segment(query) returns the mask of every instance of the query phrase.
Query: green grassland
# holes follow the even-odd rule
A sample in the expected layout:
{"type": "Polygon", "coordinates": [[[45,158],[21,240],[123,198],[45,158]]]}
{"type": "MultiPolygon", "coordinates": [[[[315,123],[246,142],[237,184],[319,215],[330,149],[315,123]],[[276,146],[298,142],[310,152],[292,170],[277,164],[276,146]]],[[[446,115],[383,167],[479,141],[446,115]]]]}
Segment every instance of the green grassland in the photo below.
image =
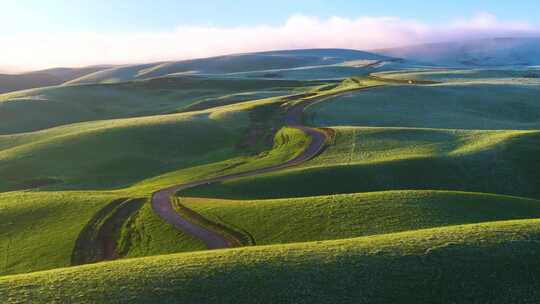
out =
{"type": "Polygon", "coordinates": [[[481,303],[535,302],[539,296],[536,275],[540,267],[537,257],[540,252],[540,220],[520,220],[438,228],[383,235],[331,241],[255,247],[161,256],[104,263],[0,278],[0,292],[7,303],[48,303],[52,302],[93,303],[170,303],[180,300],[184,303],[254,303],[270,301],[284,303],[390,303],[431,303],[435,302],[454,303],[481,303]]]}
{"type": "MultiPolygon", "coordinates": [[[[79,234],[92,217],[113,200],[124,197],[148,197],[153,191],[180,183],[195,181],[199,179],[250,170],[284,162],[293,158],[309,144],[309,138],[300,130],[289,128],[284,128],[276,134],[274,144],[271,148],[256,155],[237,156],[227,160],[214,162],[210,159],[206,159],[207,163],[172,172],[134,184],[130,187],[111,191],[95,191],[78,192],[70,191],[12,192],[1,195],[3,201],[0,207],[0,221],[6,224],[6,232],[2,234],[1,247],[6,249],[6,260],[0,274],[28,272],[65,266],[69,266],[72,251],[79,234]],[[60,227],[70,226],[70,230],[59,233],[60,227]],[[27,225],[35,216],[37,220],[31,225],[27,225]]],[[[123,257],[134,257],[205,249],[203,243],[184,234],[165,223],[154,214],[148,201],[128,220],[124,220],[117,243],[123,257]]],[[[111,178],[110,182],[117,180],[113,175],[95,175],[95,186],[109,187],[106,178],[111,178]]],[[[126,164],[133,172],[148,173],[140,159],[130,164],[126,164]]],[[[200,150],[184,149],[178,157],[185,159],[201,154],[200,150]]],[[[61,189],[74,186],[70,183],[51,186],[61,189]]],[[[88,173],[80,176],[81,180],[93,177],[88,173]]],[[[47,171],[57,167],[47,167],[47,171]]],[[[113,147],[120,151],[121,147],[113,147]]]]}
{"type": "Polygon", "coordinates": [[[334,144],[318,157],[298,168],[268,174],[242,178],[208,186],[185,190],[178,195],[185,196],[239,199],[260,199],[296,197],[391,190],[451,190],[502,194],[536,198],[540,198],[539,188],[540,176],[534,165],[540,162],[540,134],[536,131],[482,131],[391,128],[337,128],[334,144]]]}
{"type": "MultiPolygon", "coordinates": [[[[75,246],[81,232],[94,215],[114,200],[121,198],[121,194],[100,192],[75,192],[64,191],[60,192],[15,192],[4,194],[0,197],[0,247],[1,253],[0,276],[17,273],[24,273],[70,266],[75,246]]],[[[147,202],[122,230],[123,235],[118,240],[118,248],[122,250],[123,257],[133,257],[198,250],[204,249],[204,245],[199,241],[181,232],[166,224],[153,213],[147,202]]]]}
{"type": "Polygon", "coordinates": [[[18,273],[69,266],[72,252],[78,235],[85,225],[95,212],[113,200],[118,199],[119,195],[88,192],[48,192],[44,193],[38,192],[33,193],[13,192],[0,195],[0,246],[2,254],[0,268],[0,274],[18,273]]]}
{"type": "Polygon", "coordinates": [[[66,84],[111,83],[116,83],[137,80],[141,80],[174,75],[182,75],[199,74],[219,76],[233,73],[256,72],[280,69],[283,70],[316,66],[335,65],[350,61],[367,60],[391,60],[392,58],[371,53],[353,50],[333,49],[314,49],[310,50],[291,50],[241,54],[172,62],[166,62],[115,67],[87,75],[69,82],[66,84]]]}
{"type": "MultiPolygon", "coordinates": [[[[36,132],[10,135],[0,135],[0,175],[5,177],[0,183],[0,191],[31,188],[42,181],[56,181],[56,190],[69,189],[106,190],[125,188],[149,179],[155,180],[166,174],[213,163],[213,167],[234,166],[237,170],[250,168],[255,160],[261,166],[280,161],[301,151],[302,144],[290,147],[277,153],[265,153],[272,149],[274,135],[283,125],[283,106],[293,104],[303,98],[299,97],[289,98],[274,97],[219,106],[205,110],[165,115],[157,115],[123,119],[103,120],[67,125],[36,132]]],[[[346,80],[341,84],[332,83],[308,88],[311,99],[379,83],[373,80],[346,80]]],[[[293,134],[294,130],[289,129],[286,133],[297,140],[299,134],[293,134]]]]}
{"type": "Polygon", "coordinates": [[[125,83],[113,84],[53,87],[8,93],[0,96],[0,134],[7,134],[34,131],[72,123],[107,119],[148,116],[153,115],[175,113],[189,110],[195,107],[199,110],[238,102],[288,94],[296,89],[321,84],[316,82],[275,80],[254,80],[212,79],[197,77],[172,77],[125,83]]]}
{"type": "Polygon", "coordinates": [[[458,83],[511,83],[536,84],[540,83],[538,69],[530,68],[525,68],[521,69],[456,69],[412,69],[401,71],[391,71],[374,73],[374,76],[391,79],[402,80],[419,80],[458,83]]]}
{"type": "Polygon", "coordinates": [[[348,77],[353,77],[361,75],[367,75],[370,71],[370,69],[361,67],[354,67],[339,65],[330,65],[328,66],[317,66],[308,68],[304,68],[273,70],[249,72],[234,73],[222,75],[225,77],[232,78],[255,79],[276,79],[299,80],[341,80],[348,77]]]}
{"type": "Polygon", "coordinates": [[[504,220],[536,218],[540,217],[540,201],[522,198],[488,194],[444,191],[386,191],[377,192],[266,200],[224,200],[220,199],[180,198],[181,204],[199,213],[208,219],[250,234],[257,245],[328,240],[348,238],[454,225],[504,220]]]}
{"type": "Polygon", "coordinates": [[[119,240],[120,248],[124,250],[124,254],[123,258],[141,257],[183,252],[187,252],[207,249],[203,243],[199,240],[178,230],[172,226],[167,224],[153,212],[148,201],[136,215],[131,222],[127,223],[123,230],[123,234],[119,240]]]}
{"type": "Polygon", "coordinates": [[[537,101],[540,96],[540,87],[531,85],[499,84],[501,85],[483,84],[468,85],[464,84],[440,84],[442,85],[420,86],[400,85],[382,87],[338,97],[310,107],[307,111],[309,122],[317,126],[359,126],[437,128],[462,129],[540,129],[540,105],[537,101]]]}
{"type": "Polygon", "coordinates": [[[108,68],[107,66],[91,66],[93,67],[73,68],[56,68],[36,71],[18,74],[0,74],[0,93],[3,93],[41,87],[60,85],[68,81],[108,68]]]}
{"type": "Polygon", "coordinates": [[[252,71],[246,71],[224,74],[220,75],[221,77],[251,79],[279,79],[302,80],[342,80],[351,77],[365,76],[372,73],[385,70],[391,67],[398,69],[412,68],[415,67],[395,60],[387,60],[383,59],[379,60],[374,59],[372,60],[355,60],[347,61],[335,64],[279,69],[262,70],[252,71]]]}
{"type": "Polygon", "coordinates": [[[135,182],[170,171],[215,161],[228,159],[235,154],[235,145],[248,125],[250,120],[244,113],[212,119],[207,112],[198,114],[183,114],[91,122],[45,130],[41,132],[10,136],[0,136],[0,146],[4,147],[0,152],[0,174],[5,177],[0,184],[1,189],[6,190],[24,188],[33,181],[47,178],[61,181],[63,188],[92,189],[111,189],[128,186],[135,182]]]}
{"type": "MultiPolygon", "coordinates": [[[[280,104],[280,100],[271,98],[195,112],[156,116],[80,123],[29,133],[0,136],[0,172],[5,178],[1,185],[3,191],[41,185],[41,192],[14,192],[2,194],[3,203],[0,209],[0,218],[8,230],[3,230],[0,245],[6,252],[0,273],[5,274],[37,271],[70,265],[71,252],[80,233],[93,216],[114,200],[125,197],[148,197],[154,191],[180,183],[268,166],[292,159],[308,145],[310,140],[304,133],[296,129],[284,128],[276,132],[273,144],[259,143],[259,138],[248,148],[241,144],[253,119],[264,119],[268,113],[259,109],[280,104]],[[27,225],[33,217],[37,217],[34,225],[27,225]],[[66,226],[70,229],[60,234],[59,229],[66,226]],[[53,180],[52,184],[40,183],[53,180]]],[[[202,243],[176,230],[157,217],[147,201],[122,227],[118,244],[124,258],[204,249],[202,243]]]]}
{"type": "Polygon", "coordinates": [[[0,199],[0,302],[5,303],[217,303],[277,302],[282,303],[486,303],[537,302],[539,295],[540,211],[540,117],[539,90],[532,70],[409,70],[402,72],[376,73],[374,77],[345,77],[411,65],[361,52],[307,50],[226,56],[201,60],[117,67],[89,75],[64,86],[30,90],[0,95],[0,199]],[[292,168],[179,191],[175,204],[197,212],[207,220],[245,235],[258,246],[204,252],[204,243],[176,229],[155,215],[149,200],[152,192],[175,185],[263,168],[292,160],[308,147],[312,139],[299,129],[286,126],[290,118],[286,110],[313,101],[303,120],[310,125],[325,128],[329,143],[317,157],[292,168]],[[100,242],[109,242],[119,260],[71,267],[75,261],[95,261],[105,250],[100,242]],[[445,82],[431,85],[404,85],[408,79],[445,82]],[[102,239],[108,230],[110,239],[102,239]]]}
{"type": "MultiPolygon", "coordinates": [[[[165,187],[209,177],[256,169],[288,161],[296,156],[309,144],[310,140],[303,132],[292,128],[282,128],[275,134],[269,134],[274,137],[273,144],[259,143],[258,139],[248,147],[240,145],[252,120],[273,121],[268,117],[284,102],[279,99],[271,98],[258,101],[240,103],[202,111],[158,116],[90,122],[53,128],[42,131],[15,135],[0,136],[0,146],[2,157],[2,175],[7,177],[2,185],[6,190],[29,187],[38,181],[53,180],[59,183],[42,185],[40,192],[14,192],[1,195],[5,202],[0,215],[7,224],[13,218],[19,225],[11,226],[2,246],[9,247],[9,256],[20,256],[26,263],[14,260],[7,261],[2,270],[3,274],[35,271],[69,265],[71,252],[82,228],[105,206],[116,199],[126,197],[147,197],[153,192],[165,187]],[[40,229],[32,230],[33,238],[28,238],[32,246],[18,240],[30,233],[24,225],[34,216],[39,216],[40,229]],[[66,225],[74,229],[69,233],[57,234],[55,229],[60,225],[66,225]],[[57,238],[51,246],[47,244],[50,235],[56,233],[57,238]],[[87,201],[95,202],[86,206],[87,212],[81,212],[82,204],[87,201]],[[35,211],[31,206],[43,206],[41,213],[35,211]],[[58,214],[56,205],[61,203],[62,213],[58,214]],[[18,204],[19,201],[30,201],[31,205],[18,204]],[[65,191],[76,188],[80,191],[65,191]],[[84,194],[88,199],[81,199],[84,194]]],[[[125,257],[144,256],[165,253],[202,249],[202,243],[177,231],[157,218],[147,201],[122,228],[121,237],[118,241],[125,257]]]]}

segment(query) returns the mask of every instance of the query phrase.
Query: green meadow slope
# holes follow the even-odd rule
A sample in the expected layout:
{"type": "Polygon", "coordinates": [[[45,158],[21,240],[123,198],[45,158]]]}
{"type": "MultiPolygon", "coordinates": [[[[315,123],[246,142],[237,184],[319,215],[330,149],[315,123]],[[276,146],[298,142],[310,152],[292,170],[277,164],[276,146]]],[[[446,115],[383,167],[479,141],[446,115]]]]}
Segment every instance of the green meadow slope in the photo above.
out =
{"type": "MultiPolygon", "coordinates": [[[[165,62],[117,67],[87,75],[69,82],[66,84],[113,83],[147,79],[172,75],[194,75],[198,74],[220,76],[238,73],[255,72],[267,78],[275,78],[275,70],[283,70],[335,65],[353,61],[364,60],[376,61],[383,60],[392,60],[392,58],[371,53],[354,50],[334,49],[310,49],[306,50],[294,50],[276,51],[230,55],[173,62],[165,62]]],[[[315,76],[308,79],[316,79],[315,76]]]]}
{"type": "MultiPolygon", "coordinates": [[[[2,262],[0,268],[0,275],[32,272],[70,266],[79,236],[94,216],[115,200],[125,197],[120,193],[88,191],[58,191],[54,192],[15,192],[2,194],[0,198],[0,245],[2,262]]],[[[198,241],[166,224],[151,211],[149,204],[146,203],[128,219],[121,219],[128,223],[122,229],[122,236],[118,238],[118,248],[122,256],[146,256],[164,253],[170,253],[205,249],[203,244],[198,241]]]]}
{"type": "Polygon", "coordinates": [[[53,87],[14,92],[0,95],[0,134],[7,134],[33,131],[80,122],[119,118],[136,117],[174,113],[192,110],[198,110],[245,101],[280,95],[286,95],[298,88],[320,84],[320,82],[272,80],[254,80],[212,79],[193,77],[172,77],[116,84],[53,87]]]}
{"type": "Polygon", "coordinates": [[[0,246],[2,254],[2,263],[0,269],[0,274],[18,273],[69,266],[72,251],[77,237],[86,223],[94,214],[98,210],[114,199],[118,198],[118,195],[87,192],[58,192],[36,193],[13,192],[0,195],[0,246]]]}
{"type": "Polygon", "coordinates": [[[540,37],[494,37],[488,38],[424,44],[401,47],[392,49],[376,50],[377,53],[425,63],[429,63],[440,66],[452,66],[473,68],[486,67],[502,67],[507,69],[520,68],[527,66],[535,66],[540,64],[540,37]]]}
{"type": "Polygon", "coordinates": [[[0,302],[5,303],[372,303],[537,303],[539,298],[540,216],[540,108],[536,80],[524,71],[412,69],[340,80],[347,75],[407,66],[406,62],[362,52],[339,50],[299,50],[225,56],[200,60],[117,67],[95,73],[66,85],[0,95],[0,201],[0,302]],[[204,252],[204,243],[166,223],[154,212],[150,199],[153,192],[176,185],[265,168],[295,159],[314,142],[305,130],[289,126],[305,124],[322,128],[328,143],[319,155],[293,168],[203,185],[178,192],[173,202],[174,209],[185,218],[187,207],[205,220],[190,215],[184,219],[225,235],[233,231],[255,246],[204,252]],[[305,103],[311,104],[303,117],[300,111],[305,103]],[[421,85],[405,85],[410,79],[421,85]],[[421,81],[443,81],[436,84],[421,81]]]}
{"type": "Polygon", "coordinates": [[[17,135],[0,136],[0,174],[5,177],[0,184],[0,189],[11,190],[30,188],[41,180],[52,180],[66,188],[85,189],[112,189],[127,186],[135,182],[171,171],[206,163],[228,159],[237,153],[235,146],[250,123],[246,113],[234,113],[230,116],[210,117],[208,112],[196,114],[183,114],[91,122],[45,130],[40,132],[17,135]]]}
{"type": "Polygon", "coordinates": [[[16,74],[0,74],[0,93],[4,93],[41,87],[61,85],[66,82],[109,68],[108,66],[91,66],[93,67],[73,68],[56,68],[16,74]]]}
{"type": "Polygon", "coordinates": [[[372,74],[376,77],[398,80],[409,80],[432,81],[451,83],[468,83],[472,84],[476,83],[495,84],[536,84],[540,83],[540,72],[538,68],[524,68],[511,70],[505,69],[418,69],[410,69],[402,71],[389,71],[376,73],[372,74]]]}
{"type": "MultiPolygon", "coordinates": [[[[284,108],[304,99],[315,98],[361,88],[378,83],[374,81],[347,80],[342,83],[333,83],[305,88],[309,93],[287,95],[212,107],[208,109],[167,115],[155,115],[135,118],[104,120],[67,125],[36,132],[7,135],[0,135],[0,175],[5,177],[0,183],[0,190],[17,190],[52,184],[62,184],[55,189],[116,189],[130,186],[148,179],[154,179],[171,172],[213,163],[219,167],[235,166],[237,170],[248,167],[243,163],[250,163],[254,159],[237,157],[253,156],[268,160],[275,155],[259,155],[272,148],[274,135],[284,124],[284,108]]],[[[287,152],[296,153],[301,150],[287,152]]]]}
{"type": "MultiPolygon", "coordinates": [[[[79,237],[85,233],[89,235],[86,244],[98,237],[102,228],[107,227],[108,219],[121,224],[113,240],[119,257],[135,257],[204,249],[200,242],[174,229],[156,216],[151,209],[148,198],[151,193],[165,187],[210,177],[252,170],[286,162],[294,158],[309,145],[310,139],[297,128],[281,128],[280,119],[272,117],[283,115],[280,106],[285,102],[295,102],[296,98],[267,98],[266,99],[223,106],[201,111],[157,116],[89,122],[53,128],[37,132],[0,136],[0,173],[7,177],[2,185],[4,191],[38,187],[40,191],[5,193],[0,216],[3,222],[10,223],[15,220],[19,225],[9,225],[0,243],[8,252],[2,274],[29,272],[71,265],[73,252],[80,252],[79,237]],[[142,205],[133,206],[131,213],[124,215],[111,207],[118,199],[142,199],[142,205]],[[25,225],[34,216],[39,216],[40,230],[25,225]],[[56,234],[57,225],[67,225],[73,229],[63,234],[56,234]],[[92,201],[96,203],[87,205],[87,212],[80,212],[80,202],[92,201]],[[46,243],[51,233],[58,237],[51,245],[46,243]],[[57,212],[57,208],[62,208],[62,215],[57,212]],[[268,143],[267,136],[274,139],[268,143]]],[[[321,89],[320,94],[329,94],[341,88],[321,89]]],[[[356,87],[356,82],[347,82],[342,86],[346,89],[356,87]]],[[[82,259],[96,258],[91,256],[82,259]]]]}
{"type": "Polygon", "coordinates": [[[392,190],[450,190],[501,194],[535,198],[540,198],[539,188],[540,176],[535,165],[540,163],[540,133],[536,131],[482,131],[392,128],[336,128],[335,143],[317,158],[297,168],[284,171],[232,180],[217,184],[182,191],[179,196],[239,199],[258,199],[295,197],[392,190]]]}
{"type": "Polygon", "coordinates": [[[446,227],[367,237],[331,241],[255,247],[133,259],[0,278],[0,293],[7,303],[42,303],[61,302],[84,303],[169,303],[179,301],[186,303],[258,303],[263,302],[298,303],[390,303],[428,303],[432,302],[457,303],[507,303],[512,302],[533,303],[540,297],[536,276],[539,270],[540,238],[539,220],[522,220],[446,227]]]}
{"type": "Polygon", "coordinates": [[[391,127],[438,128],[461,129],[510,129],[540,129],[540,105],[537,101],[540,96],[540,89],[539,85],[501,84],[473,84],[458,83],[424,86],[399,85],[377,88],[334,98],[310,107],[307,111],[308,121],[312,124],[318,126],[358,126],[391,127]]]}
{"type": "MultiPolygon", "coordinates": [[[[47,187],[41,191],[4,193],[0,197],[0,221],[2,225],[2,236],[0,246],[5,251],[4,262],[0,274],[22,273],[68,266],[73,263],[73,253],[86,250],[93,238],[98,238],[100,228],[109,223],[118,223],[117,231],[111,241],[114,245],[117,258],[145,256],[205,249],[202,243],[167,224],[152,211],[149,201],[150,194],[159,189],[180,183],[194,181],[204,178],[255,169],[285,162],[292,159],[308,145],[310,139],[298,129],[284,128],[275,134],[274,145],[256,155],[246,154],[232,144],[224,155],[202,155],[202,151],[197,149],[204,143],[194,141],[190,142],[200,144],[193,150],[184,149],[178,157],[185,161],[192,159],[203,162],[203,164],[174,171],[133,184],[129,187],[111,191],[76,191],[65,191],[65,189],[73,186],[74,180],[70,180],[69,184],[50,185],[64,191],[47,191],[47,187]],[[131,206],[131,212],[123,215],[108,207],[120,199],[124,200],[135,197],[138,201],[128,202],[131,206]],[[83,232],[90,235],[80,245],[79,240],[83,232]],[[219,157],[231,157],[221,162],[219,157]],[[93,219],[99,214],[103,214],[97,220],[93,219]]],[[[103,171],[100,175],[95,175],[94,187],[107,187],[119,178],[116,172],[103,171]]],[[[138,159],[124,165],[140,175],[153,173],[142,163],[143,159],[138,159]]],[[[103,253],[98,250],[91,254],[80,253],[81,259],[91,260],[103,253]]],[[[92,177],[88,171],[80,176],[81,180],[92,177]]],[[[110,146],[111,151],[126,151],[117,146],[110,146]]],[[[51,159],[48,170],[55,169],[51,159]]],[[[82,160],[85,156],[77,154],[82,160]]],[[[125,145],[123,141],[116,144],[125,145]]],[[[78,185],[80,189],[86,185],[78,185]]],[[[123,176],[127,176],[125,169],[123,176]]],[[[219,142],[223,145],[228,142],[219,142]]]]}
{"type": "Polygon", "coordinates": [[[224,200],[220,199],[180,198],[179,203],[213,221],[235,229],[240,232],[247,234],[259,245],[328,240],[348,238],[454,225],[516,219],[540,218],[540,201],[531,199],[488,194],[445,191],[413,191],[390,191],[293,198],[261,200],[224,200]]]}

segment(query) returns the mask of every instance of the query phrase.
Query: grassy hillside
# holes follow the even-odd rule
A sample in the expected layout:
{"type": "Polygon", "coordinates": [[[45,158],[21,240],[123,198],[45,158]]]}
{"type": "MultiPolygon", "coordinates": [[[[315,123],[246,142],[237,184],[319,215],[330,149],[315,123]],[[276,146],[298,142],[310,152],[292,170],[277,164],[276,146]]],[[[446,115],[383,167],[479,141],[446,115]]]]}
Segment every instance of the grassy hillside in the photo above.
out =
{"type": "Polygon", "coordinates": [[[230,200],[187,198],[180,198],[179,203],[218,223],[228,226],[252,237],[257,245],[328,240],[389,233],[453,225],[515,219],[540,218],[540,201],[514,197],[474,193],[443,191],[388,191],[382,192],[363,193],[268,200],[230,200]]]}
{"type": "Polygon", "coordinates": [[[176,74],[212,74],[217,75],[241,72],[263,71],[279,69],[292,69],[301,67],[339,64],[347,61],[362,60],[386,60],[391,58],[375,54],[353,50],[331,49],[314,49],[312,50],[294,50],[241,54],[189,60],[118,67],[99,72],[71,81],[70,84],[96,83],[109,83],[153,78],[176,74]]]}
{"type": "Polygon", "coordinates": [[[65,192],[27,193],[22,192],[18,193],[5,193],[0,196],[0,246],[2,254],[2,262],[0,268],[0,274],[18,273],[69,266],[72,252],[77,236],[96,211],[118,197],[112,194],[81,192],[65,192]]]}
{"type": "Polygon", "coordinates": [[[420,62],[425,62],[438,65],[463,66],[471,67],[486,66],[531,66],[540,64],[540,38],[536,37],[530,38],[498,38],[438,43],[375,51],[375,52],[389,56],[407,59],[420,62]]]}
{"type": "MultiPolygon", "coordinates": [[[[440,69],[415,66],[406,61],[353,50],[317,49],[244,54],[175,62],[112,67],[59,86],[0,94],[0,303],[248,303],[258,302],[297,303],[536,303],[539,298],[540,215],[540,115],[538,69],[440,69]],[[151,197],[156,190],[198,181],[200,186],[178,192],[171,208],[192,225],[227,233],[253,246],[205,252],[206,238],[197,239],[168,224],[154,212],[151,197]],[[274,166],[316,152],[316,156],[298,165],[270,173],[255,175],[253,170],[274,166]],[[249,171],[253,174],[220,183],[208,183],[208,179],[249,171]],[[325,137],[310,137],[310,131],[296,125],[318,126],[325,137]]],[[[48,71],[59,77],[75,72],[60,69],[48,71]]]]}
{"type": "Polygon", "coordinates": [[[283,303],[355,303],[366,301],[373,303],[418,303],[441,302],[472,303],[476,302],[505,303],[519,301],[524,303],[535,302],[538,297],[538,281],[534,279],[540,267],[537,257],[540,252],[540,220],[522,220],[449,227],[333,241],[256,247],[154,257],[121,261],[0,278],[0,294],[4,294],[7,303],[91,302],[108,303],[166,303],[178,301],[185,303],[246,303],[276,301],[283,303]]]}
{"type": "Polygon", "coordinates": [[[303,167],[275,173],[237,179],[218,184],[183,191],[179,195],[200,197],[255,199],[296,197],[320,195],[406,189],[417,190],[452,190],[501,194],[540,198],[538,187],[540,176],[534,165],[540,162],[540,134],[536,131],[476,131],[379,128],[338,128],[334,144],[317,158],[307,163],[303,167]]]}
{"type": "Polygon", "coordinates": [[[358,126],[437,128],[462,129],[540,129],[540,105],[536,101],[540,96],[540,87],[531,85],[484,85],[444,84],[429,86],[388,86],[337,97],[313,106],[308,109],[309,121],[313,124],[319,126],[351,125],[358,126]]]}
{"type": "Polygon", "coordinates": [[[0,74],[0,93],[3,93],[34,88],[60,85],[71,80],[82,77],[86,75],[108,68],[104,66],[94,66],[96,67],[76,68],[57,68],[17,74],[0,74]]]}
{"type": "Polygon", "coordinates": [[[0,137],[5,146],[0,152],[0,175],[5,177],[0,184],[2,190],[24,188],[35,180],[48,179],[56,180],[71,188],[86,189],[105,188],[110,189],[129,185],[134,182],[170,171],[205,163],[227,159],[236,153],[235,146],[249,122],[247,115],[240,114],[218,119],[209,118],[207,113],[185,114],[92,122],[46,130],[42,132],[0,137]]]}
{"type": "MultiPolygon", "coordinates": [[[[83,230],[95,215],[112,202],[123,197],[123,193],[99,192],[62,191],[64,192],[19,192],[5,193],[0,196],[0,225],[1,229],[0,238],[1,258],[0,275],[29,272],[70,266],[77,243],[83,230]]],[[[119,219],[127,223],[122,229],[121,234],[116,241],[118,252],[125,256],[145,256],[163,253],[170,253],[204,249],[203,244],[166,224],[151,211],[149,204],[145,204],[130,218],[119,219]]]]}
{"type": "Polygon", "coordinates": [[[94,85],[55,87],[17,92],[0,95],[0,134],[6,134],[33,131],[78,122],[173,113],[195,109],[199,110],[222,105],[280,95],[285,95],[296,89],[321,83],[272,80],[239,80],[231,79],[227,80],[187,77],[176,77],[109,85],[94,85]]]}
{"type": "Polygon", "coordinates": [[[449,82],[456,83],[454,82],[473,84],[473,83],[488,84],[540,84],[540,73],[538,68],[529,68],[508,70],[506,69],[414,69],[399,71],[392,71],[373,73],[377,77],[401,80],[417,80],[426,81],[449,82]]]}
{"type": "MultiPolygon", "coordinates": [[[[260,154],[265,151],[271,150],[275,133],[284,125],[284,107],[306,99],[329,95],[380,83],[376,81],[356,80],[345,80],[342,84],[331,84],[309,88],[310,94],[298,94],[287,97],[278,97],[238,103],[195,112],[124,119],[98,121],[68,125],[37,132],[0,136],[0,175],[6,177],[0,184],[0,191],[24,189],[56,183],[56,189],[117,189],[180,170],[215,163],[214,167],[198,170],[197,177],[216,169],[224,171],[246,169],[255,161],[261,166],[270,162],[279,161],[300,151],[301,146],[295,146],[294,140],[287,142],[293,145],[277,154],[260,154]],[[93,147],[100,147],[98,152],[93,147]]],[[[290,138],[300,138],[296,135],[289,131],[290,138]]]]}
{"type": "MultiPolygon", "coordinates": [[[[227,145],[227,138],[220,142],[208,137],[192,138],[184,134],[173,135],[192,144],[191,149],[186,148],[169,152],[168,160],[178,157],[177,164],[186,168],[139,182],[128,188],[105,192],[90,191],[82,192],[68,191],[46,192],[17,192],[5,193],[0,196],[0,222],[5,223],[0,244],[0,248],[5,249],[5,262],[0,274],[28,272],[71,265],[72,252],[77,252],[76,261],[96,261],[106,254],[99,248],[100,238],[110,237],[109,243],[115,244],[115,257],[135,257],[204,249],[203,244],[168,225],[154,214],[147,199],[153,191],[180,183],[278,164],[292,159],[309,144],[309,139],[301,130],[285,128],[276,133],[274,146],[256,155],[243,155],[245,151],[227,145]],[[138,205],[127,206],[126,212],[110,206],[120,199],[124,201],[130,198],[140,198],[138,205]],[[193,167],[187,163],[194,161],[203,163],[193,167]],[[219,150],[212,144],[221,144],[224,150],[219,150]],[[71,228],[60,232],[66,226],[71,228]]],[[[15,148],[15,155],[23,155],[26,161],[16,162],[12,160],[6,163],[20,165],[14,172],[20,172],[22,179],[41,172],[36,169],[43,168],[43,173],[56,172],[73,175],[64,180],[64,184],[52,185],[59,189],[72,188],[109,188],[126,178],[154,176],[154,168],[147,163],[153,154],[161,154],[171,147],[161,144],[154,145],[165,151],[142,150],[138,148],[124,149],[131,142],[130,133],[148,133],[147,144],[155,133],[141,128],[140,120],[134,130],[127,124],[121,125],[119,136],[115,136],[116,129],[99,129],[99,135],[80,133],[61,135],[60,147],[72,147],[77,150],[66,154],[72,156],[73,163],[62,165],[65,161],[60,158],[61,154],[55,160],[56,143],[45,140],[42,148],[22,146],[39,155],[48,155],[47,159],[37,158],[32,162],[21,152],[26,150],[15,148]],[[104,146],[103,154],[86,155],[82,152],[95,145],[104,146]],[[130,158],[129,154],[118,154],[133,151],[146,152],[138,158],[130,158]],[[34,164],[36,171],[25,174],[22,170],[34,164]],[[126,166],[124,170],[110,171],[111,165],[126,166]],[[64,141],[72,135],[77,138],[77,142],[64,141]],[[100,162],[104,163],[100,171],[95,168],[100,162]],[[122,156],[125,162],[118,161],[117,156],[122,156]],[[127,142],[119,141],[125,137],[127,142]]],[[[162,133],[167,129],[151,120],[149,126],[162,133]]],[[[229,136],[225,129],[215,128],[217,137],[229,136]]],[[[177,124],[184,121],[169,119],[176,129],[182,130],[177,124]]],[[[207,135],[213,125],[204,125],[207,135]]],[[[190,132],[194,130],[195,122],[190,121],[190,132]]]]}
{"type": "Polygon", "coordinates": [[[140,210],[123,228],[122,234],[118,240],[118,246],[123,254],[123,258],[141,257],[182,252],[187,252],[207,249],[205,245],[199,240],[188,235],[166,223],[154,213],[148,199],[140,210]]]}
{"type": "MultiPolygon", "coordinates": [[[[291,130],[276,134],[280,137],[286,135],[297,139],[284,142],[274,147],[293,145],[277,153],[261,153],[272,149],[274,134],[283,124],[282,119],[276,118],[283,113],[279,105],[292,100],[277,98],[265,99],[212,108],[208,110],[167,115],[89,122],[53,128],[38,132],[0,136],[0,175],[6,177],[0,184],[0,190],[13,190],[31,188],[42,181],[58,181],[58,189],[112,189],[124,187],[174,171],[214,163],[214,167],[207,169],[217,168],[224,172],[231,166],[237,170],[249,167],[255,160],[260,166],[284,159],[301,151],[302,145],[296,146],[295,140],[303,137],[291,130]],[[97,151],[93,147],[101,147],[97,151]]],[[[200,173],[211,173],[199,168],[200,173]]]]}

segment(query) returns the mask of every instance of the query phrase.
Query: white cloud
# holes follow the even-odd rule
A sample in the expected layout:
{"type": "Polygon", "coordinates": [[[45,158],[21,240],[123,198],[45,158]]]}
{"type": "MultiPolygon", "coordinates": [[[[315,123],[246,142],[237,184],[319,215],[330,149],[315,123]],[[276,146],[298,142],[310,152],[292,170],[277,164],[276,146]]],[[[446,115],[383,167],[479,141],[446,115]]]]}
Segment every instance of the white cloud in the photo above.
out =
{"type": "Polygon", "coordinates": [[[460,19],[445,25],[431,25],[412,20],[407,20],[394,17],[361,17],[354,19],[335,17],[325,19],[299,15],[290,17],[285,23],[279,26],[264,26],[223,28],[208,26],[180,26],[173,31],[165,32],[119,33],[30,33],[4,36],[2,40],[2,53],[0,59],[0,67],[8,65],[32,69],[59,66],[78,66],[109,63],[122,64],[203,57],[224,54],[265,50],[304,48],[350,48],[367,50],[430,42],[500,36],[517,36],[538,35],[540,30],[523,21],[500,20],[495,16],[485,12],[468,19],[460,19]]]}
{"type": "Polygon", "coordinates": [[[481,12],[476,15],[470,19],[462,19],[455,22],[453,27],[454,29],[473,30],[505,31],[534,31],[535,29],[530,25],[527,22],[514,20],[506,21],[499,20],[496,16],[488,12],[481,12]]]}

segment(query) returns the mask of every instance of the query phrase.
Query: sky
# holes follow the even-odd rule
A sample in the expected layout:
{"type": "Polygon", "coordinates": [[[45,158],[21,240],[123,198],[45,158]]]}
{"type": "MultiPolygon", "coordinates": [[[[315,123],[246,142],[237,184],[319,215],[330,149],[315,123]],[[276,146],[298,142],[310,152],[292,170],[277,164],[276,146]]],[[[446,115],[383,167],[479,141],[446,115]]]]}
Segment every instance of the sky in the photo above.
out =
{"type": "Polygon", "coordinates": [[[70,1],[48,0],[0,0],[0,71],[19,71],[61,66],[82,66],[100,64],[122,64],[195,58],[232,53],[295,48],[351,48],[369,50],[432,42],[507,36],[540,36],[540,12],[538,0],[490,1],[477,0],[431,1],[411,0],[407,1],[303,0],[288,1],[206,0],[193,1],[151,0],[74,0],[70,1]]]}

